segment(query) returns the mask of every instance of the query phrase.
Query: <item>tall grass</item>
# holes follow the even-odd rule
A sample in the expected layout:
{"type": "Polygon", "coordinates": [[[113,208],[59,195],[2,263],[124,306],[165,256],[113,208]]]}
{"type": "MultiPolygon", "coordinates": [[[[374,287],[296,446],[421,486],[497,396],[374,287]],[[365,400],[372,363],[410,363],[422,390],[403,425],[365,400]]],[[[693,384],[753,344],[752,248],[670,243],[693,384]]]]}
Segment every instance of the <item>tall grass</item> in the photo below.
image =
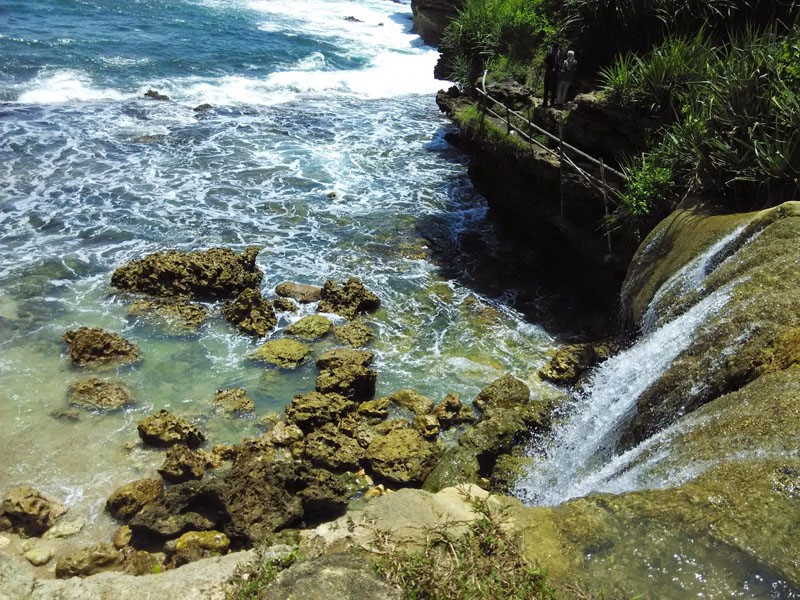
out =
{"type": "Polygon", "coordinates": [[[628,171],[630,184],[627,200],[630,211],[637,215],[655,206],[667,211],[671,206],[662,197],[646,199],[648,189],[663,197],[665,168],[671,175],[670,189],[678,191],[676,198],[689,193],[713,194],[736,208],[753,208],[792,199],[800,190],[800,28],[794,27],[779,34],[777,27],[761,33],[749,30],[734,37],[725,45],[714,46],[707,35],[687,39],[671,39],[641,58],[631,57],[620,59],[601,73],[611,102],[649,111],[665,123],[658,140],[628,171]]]}

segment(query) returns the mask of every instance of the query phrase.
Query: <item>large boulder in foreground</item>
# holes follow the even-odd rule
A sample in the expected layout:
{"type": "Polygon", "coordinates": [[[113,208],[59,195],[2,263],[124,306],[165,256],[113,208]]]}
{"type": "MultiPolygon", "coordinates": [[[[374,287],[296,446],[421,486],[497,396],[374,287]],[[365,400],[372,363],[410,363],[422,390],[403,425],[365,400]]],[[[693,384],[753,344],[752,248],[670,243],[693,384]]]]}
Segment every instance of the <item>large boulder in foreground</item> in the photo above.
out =
{"type": "Polygon", "coordinates": [[[184,252],[173,250],[159,252],[134,260],[116,269],[111,278],[111,284],[120,290],[162,297],[184,297],[205,300],[233,299],[250,287],[258,290],[264,275],[254,263],[259,252],[259,247],[249,247],[238,255],[228,248],[213,248],[204,251],[184,252]]]}
{"type": "Polygon", "coordinates": [[[353,320],[359,313],[372,312],[378,309],[380,305],[380,300],[375,294],[368,290],[358,278],[351,277],[343,284],[330,280],[326,281],[321,291],[321,299],[317,308],[318,312],[333,313],[353,320]]]}
{"type": "Polygon", "coordinates": [[[62,339],[68,348],[68,356],[75,365],[83,367],[92,367],[108,365],[122,365],[139,361],[139,348],[118,334],[98,328],[81,327],[76,330],[71,330],[64,333],[62,339]]]}
{"type": "Polygon", "coordinates": [[[46,532],[67,511],[67,507],[60,503],[43,495],[38,491],[27,486],[21,486],[8,490],[4,495],[0,510],[11,523],[12,529],[24,535],[31,536],[39,536],[46,532]]]}

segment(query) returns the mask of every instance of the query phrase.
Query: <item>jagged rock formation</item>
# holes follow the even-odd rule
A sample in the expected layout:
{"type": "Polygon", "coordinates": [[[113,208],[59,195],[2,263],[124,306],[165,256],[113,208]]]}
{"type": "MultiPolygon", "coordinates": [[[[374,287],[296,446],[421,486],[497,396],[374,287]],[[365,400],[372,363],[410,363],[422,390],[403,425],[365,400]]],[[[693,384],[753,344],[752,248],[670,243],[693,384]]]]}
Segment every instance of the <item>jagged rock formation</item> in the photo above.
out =
{"type": "Polygon", "coordinates": [[[411,5],[414,23],[414,30],[427,44],[436,46],[440,43],[445,28],[456,16],[458,12],[464,4],[464,0],[412,0],[411,5]]]}

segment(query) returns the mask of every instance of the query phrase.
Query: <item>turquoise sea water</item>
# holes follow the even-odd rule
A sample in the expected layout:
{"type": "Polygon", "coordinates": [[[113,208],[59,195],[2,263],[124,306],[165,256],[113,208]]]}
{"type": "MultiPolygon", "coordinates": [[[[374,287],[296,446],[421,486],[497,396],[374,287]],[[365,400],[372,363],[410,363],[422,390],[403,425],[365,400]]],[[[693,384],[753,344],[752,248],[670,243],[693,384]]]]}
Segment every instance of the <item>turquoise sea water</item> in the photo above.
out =
{"type": "MultiPolygon", "coordinates": [[[[313,390],[316,371],[312,361],[294,373],[266,370],[245,358],[260,342],[237,333],[218,316],[219,306],[209,305],[216,316],[196,334],[176,334],[127,315],[129,300],[108,287],[112,270],[126,261],[158,250],[259,245],[266,297],[284,279],[321,285],[327,278],[359,277],[383,300],[383,308],[367,321],[377,334],[375,344],[379,394],[410,386],[438,400],[452,390],[470,402],[479,389],[508,370],[529,382],[538,393],[548,393],[534,375],[555,343],[543,330],[510,307],[517,294],[501,282],[506,260],[493,254],[496,242],[483,199],[470,188],[463,157],[443,140],[450,127],[435,105],[434,92],[447,84],[431,78],[437,54],[412,34],[410,5],[386,0],[360,2],[243,0],[43,0],[35,2],[0,1],[0,289],[0,489],[27,483],[63,500],[92,523],[84,535],[104,537],[111,526],[101,508],[114,487],[138,477],[152,476],[164,455],[138,446],[135,424],[154,409],[167,408],[197,421],[213,444],[259,434],[257,419],[229,419],[214,414],[211,403],[216,389],[242,385],[256,401],[258,416],[281,410],[294,394],[313,390]],[[129,385],[136,403],[128,410],[105,415],[83,413],[77,422],[57,420],[49,413],[65,406],[69,385],[90,375],[68,364],[60,338],[68,328],[102,326],[140,344],[142,364],[100,375],[129,385]],[[475,272],[462,243],[464,239],[494,266],[475,272]],[[145,99],[149,88],[170,96],[169,103],[145,99]]],[[[302,315],[284,315],[273,337],[302,315]]],[[[314,347],[317,354],[335,342],[327,339],[314,347]]]]}

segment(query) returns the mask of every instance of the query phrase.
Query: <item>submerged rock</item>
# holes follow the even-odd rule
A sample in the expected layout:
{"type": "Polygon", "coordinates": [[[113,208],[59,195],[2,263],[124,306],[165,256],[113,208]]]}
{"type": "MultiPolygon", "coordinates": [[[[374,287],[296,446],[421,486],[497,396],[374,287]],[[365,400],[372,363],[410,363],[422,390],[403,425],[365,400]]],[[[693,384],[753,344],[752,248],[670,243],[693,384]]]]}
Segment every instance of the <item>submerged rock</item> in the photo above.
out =
{"type": "Polygon", "coordinates": [[[167,327],[179,331],[194,331],[201,327],[210,317],[210,311],[203,305],[187,301],[168,299],[142,299],[134,302],[128,310],[130,316],[162,321],[167,327]]]}
{"type": "Polygon", "coordinates": [[[277,324],[277,319],[272,305],[262,297],[258,289],[248,288],[243,291],[232,301],[227,301],[222,308],[222,315],[244,333],[257,337],[262,337],[274,329],[277,324]]]}
{"type": "Polygon", "coordinates": [[[286,298],[290,298],[301,303],[309,303],[319,301],[321,297],[322,288],[317,286],[302,284],[291,282],[282,282],[276,286],[275,293],[279,296],[286,298]]]}
{"type": "Polygon", "coordinates": [[[108,411],[120,409],[132,402],[131,392],[128,387],[120,383],[105,381],[96,378],[92,378],[75,383],[68,392],[68,404],[87,410],[108,411]]]}
{"type": "Polygon", "coordinates": [[[45,496],[38,491],[28,486],[20,486],[6,491],[0,508],[0,512],[9,520],[14,531],[27,536],[40,536],[53,526],[59,518],[67,512],[67,506],[45,496]]]}
{"type": "Polygon", "coordinates": [[[190,447],[198,447],[206,438],[196,426],[181,418],[165,410],[160,411],[146,418],[136,426],[141,439],[147,444],[159,447],[167,447],[177,444],[184,444],[190,447]]]}
{"type": "Polygon", "coordinates": [[[121,336],[115,333],[96,328],[82,327],[76,330],[67,331],[61,338],[68,347],[68,354],[71,361],[78,366],[94,366],[110,364],[128,364],[139,360],[139,351],[138,347],[121,336]]]}
{"type": "Polygon", "coordinates": [[[184,252],[173,250],[154,253],[141,259],[136,259],[115,270],[110,283],[120,290],[142,293],[162,297],[179,297],[205,300],[234,299],[246,289],[258,289],[264,275],[256,266],[255,261],[259,251],[259,247],[249,247],[238,255],[228,248],[212,248],[206,251],[184,252]]]}
{"type": "Polygon", "coordinates": [[[378,309],[380,305],[380,300],[376,295],[368,290],[358,278],[351,277],[343,285],[331,280],[326,281],[321,292],[321,300],[317,308],[318,312],[335,313],[349,319],[355,318],[359,313],[372,312],[378,309]]]}
{"type": "Polygon", "coordinates": [[[312,341],[323,337],[329,333],[333,327],[332,320],[320,315],[306,315],[296,322],[288,326],[285,331],[286,334],[298,337],[304,340],[312,341]]]}
{"type": "Polygon", "coordinates": [[[148,478],[134,481],[124,485],[113,492],[106,502],[106,510],[114,517],[121,520],[128,520],[149,503],[154,501],[161,497],[164,492],[164,484],[160,479],[148,478]]]}
{"type": "Polygon", "coordinates": [[[214,398],[214,405],[216,409],[230,415],[245,416],[253,415],[255,412],[255,406],[254,402],[243,388],[232,388],[230,389],[218,390],[214,398]]]}
{"type": "Polygon", "coordinates": [[[280,368],[291,369],[299,367],[311,350],[308,346],[296,340],[284,338],[267,341],[254,351],[249,357],[254,360],[262,361],[280,368]]]}

